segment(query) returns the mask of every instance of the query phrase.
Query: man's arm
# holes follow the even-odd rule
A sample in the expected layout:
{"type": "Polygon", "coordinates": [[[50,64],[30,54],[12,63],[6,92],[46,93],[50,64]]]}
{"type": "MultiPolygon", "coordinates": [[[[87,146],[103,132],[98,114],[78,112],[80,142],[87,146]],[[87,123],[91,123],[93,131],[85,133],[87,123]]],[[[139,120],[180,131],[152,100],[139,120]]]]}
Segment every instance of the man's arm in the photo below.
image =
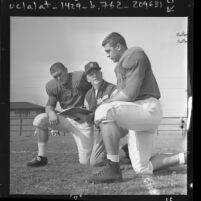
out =
{"type": "Polygon", "coordinates": [[[109,103],[115,101],[130,101],[130,97],[126,95],[123,91],[119,91],[114,95],[112,96],[108,99],[102,102],[105,103],[109,103]]]}
{"type": "Polygon", "coordinates": [[[144,79],[146,69],[149,64],[147,57],[145,56],[143,52],[136,52],[133,56],[131,55],[130,54],[128,58],[126,58],[122,64],[122,68],[125,69],[126,72],[127,70],[125,82],[125,87],[117,92],[116,94],[109,99],[102,103],[107,103],[115,101],[130,101],[135,100],[138,95],[144,79]]]}
{"type": "Polygon", "coordinates": [[[53,106],[47,105],[46,104],[45,111],[49,117],[49,113],[55,113],[56,115],[55,110],[55,108],[53,106]]]}
{"type": "Polygon", "coordinates": [[[49,118],[49,121],[50,125],[55,125],[59,123],[57,114],[55,112],[55,108],[53,106],[47,105],[46,106],[45,110],[49,118]]]}
{"type": "Polygon", "coordinates": [[[48,100],[46,106],[45,111],[49,118],[49,121],[50,125],[54,125],[58,124],[59,120],[58,122],[58,117],[55,112],[56,105],[57,103],[57,99],[53,92],[53,88],[54,88],[53,86],[54,82],[48,82],[46,85],[46,91],[48,96],[48,100]]]}

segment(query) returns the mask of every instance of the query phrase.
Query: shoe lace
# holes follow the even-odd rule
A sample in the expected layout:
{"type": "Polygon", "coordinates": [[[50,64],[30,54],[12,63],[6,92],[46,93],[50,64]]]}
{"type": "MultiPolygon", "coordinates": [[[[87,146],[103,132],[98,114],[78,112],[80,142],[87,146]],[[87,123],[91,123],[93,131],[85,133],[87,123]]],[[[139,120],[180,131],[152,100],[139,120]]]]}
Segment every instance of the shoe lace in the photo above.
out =
{"type": "Polygon", "coordinates": [[[37,161],[41,161],[41,158],[38,156],[34,157],[31,161],[32,162],[37,161]]]}
{"type": "Polygon", "coordinates": [[[36,157],[37,161],[41,161],[41,157],[38,156],[36,157]]]}

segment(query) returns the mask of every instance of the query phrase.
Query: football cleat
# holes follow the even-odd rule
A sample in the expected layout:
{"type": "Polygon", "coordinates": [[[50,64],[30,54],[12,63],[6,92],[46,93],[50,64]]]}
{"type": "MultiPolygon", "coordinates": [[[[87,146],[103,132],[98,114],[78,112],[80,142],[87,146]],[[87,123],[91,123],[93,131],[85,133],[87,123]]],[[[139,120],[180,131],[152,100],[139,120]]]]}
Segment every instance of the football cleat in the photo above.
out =
{"type": "Polygon", "coordinates": [[[121,170],[119,166],[119,163],[115,162],[113,162],[107,159],[107,162],[105,167],[99,172],[93,175],[87,180],[89,184],[90,183],[96,183],[94,184],[101,183],[118,182],[122,181],[122,174],[121,170]]]}
{"type": "Polygon", "coordinates": [[[41,156],[37,156],[35,157],[30,161],[27,163],[27,166],[32,167],[38,167],[46,165],[48,162],[47,157],[41,156]]]}

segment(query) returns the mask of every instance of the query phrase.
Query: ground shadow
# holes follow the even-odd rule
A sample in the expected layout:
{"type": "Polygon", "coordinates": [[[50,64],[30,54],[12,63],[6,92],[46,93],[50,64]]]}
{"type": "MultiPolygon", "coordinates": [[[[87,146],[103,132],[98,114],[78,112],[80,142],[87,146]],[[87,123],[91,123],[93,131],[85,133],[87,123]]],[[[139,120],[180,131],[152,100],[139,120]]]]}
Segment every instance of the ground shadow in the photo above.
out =
{"type": "Polygon", "coordinates": [[[159,176],[159,175],[163,175],[164,177],[164,175],[179,174],[186,174],[187,172],[187,167],[186,165],[182,165],[180,166],[170,167],[168,168],[155,171],[154,170],[154,175],[159,176]]]}

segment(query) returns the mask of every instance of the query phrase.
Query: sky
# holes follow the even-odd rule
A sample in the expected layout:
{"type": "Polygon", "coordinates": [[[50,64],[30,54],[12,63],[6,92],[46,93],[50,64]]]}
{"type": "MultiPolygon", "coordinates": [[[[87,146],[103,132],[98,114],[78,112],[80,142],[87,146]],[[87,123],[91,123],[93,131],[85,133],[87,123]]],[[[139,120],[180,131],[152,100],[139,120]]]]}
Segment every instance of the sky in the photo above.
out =
{"type": "MultiPolygon", "coordinates": [[[[186,33],[187,35],[188,19],[185,17],[11,17],[10,32],[10,70],[10,101],[25,101],[45,106],[47,99],[47,95],[45,89],[45,85],[48,80],[52,79],[49,70],[50,66],[56,62],[61,62],[67,67],[70,72],[77,70],[84,70],[84,65],[90,61],[94,61],[98,62],[102,69],[104,79],[115,84],[116,80],[114,69],[116,64],[107,58],[103,48],[101,45],[103,39],[111,32],[118,32],[125,37],[128,47],[137,46],[143,48],[150,60],[153,72],[158,83],[161,93],[161,101],[163,108],[164,116],[174,116],[178,117],[187,116],[187,43],[183,40],[187,40],[186,33]]],[[[61,108],[58,105],[57,109],[61,108]]]]}

